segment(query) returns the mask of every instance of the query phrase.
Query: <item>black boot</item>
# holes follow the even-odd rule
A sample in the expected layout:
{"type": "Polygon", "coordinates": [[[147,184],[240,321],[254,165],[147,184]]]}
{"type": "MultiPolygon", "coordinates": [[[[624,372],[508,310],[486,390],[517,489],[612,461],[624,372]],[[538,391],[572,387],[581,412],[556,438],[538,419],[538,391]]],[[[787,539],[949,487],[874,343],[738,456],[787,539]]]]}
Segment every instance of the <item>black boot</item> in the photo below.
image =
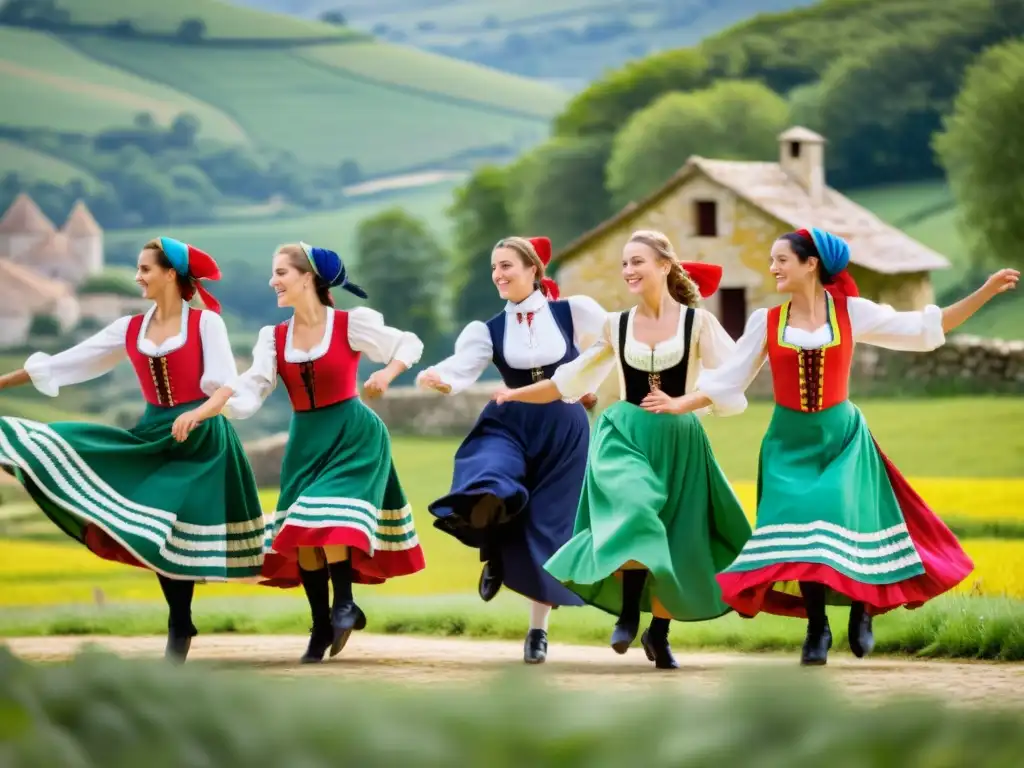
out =
{"type": "Polygon", "coordinates": [[[801,589],[808,618],[807,634],[802,649],[801,664],[813,666],[826,665],[828,652],[832,645],[832,637],[825,609],[825,585],[811,582],[800,582],[801,589]]]}
{"type": "Polygon", "coordinates": [[[546,659],[546,655],[548,644],[546,631],[542,629],[530,629],[526,638],[524,645],[524,662],[528,664],[536,664],[543,663],[546,659]]]}
{"type": "Polygon", "coordinates": [[[848,627],[848,640],[851,650],[856,657],[861,658],[870,654],[874,648],[875,642],[872,629],[872,618],[867,612],[863,603],[859,602],[853,602],[850,611],[848,627]]]}
{"type": "Polygon", "coordinates": [[[640,614],[640,601],[648,572],[644,570],[634,569],[627,569],[623,571],[622,584],[622,608],[611,637],[611,645],[617,654],[625,654],[636,637],[639,630],[640,614]]]}
{"type": "Polygon", "coordinates": [[[199,633],[191,620],[191,607],[194,591],[195,581],[172,579],[161,574],[157,574],[169,611],[167,642],[165,648],[165,658],[172,663],[181,664],[185,662],[190,649],[191,639],[199,633]]]}
{"type": "Polygon", "coordinates": [[[353,577],[351,560],[328,564],[328,568],[334,593],[331,620],[333,639],[330,656],[335,656],[343,649],[353,630],[360,630],[366,627],[366,616],[353,600],[352,585],[353,577]]]}
{"type": "Polygon", "coordinates": [[[679,665],[672,653],[668,638],[670,619],[652,618],[651,624],[641,637],[641,642],[648,659],[655,663],[655,667],[659,669],[677,669],[679,665]]]}
{"type": "Polygon", "coordinates": [[[478,592],[482,600],[486,602],[491,601],[500,591],[504,576],[500,542],[498,536],[498,521],[504,508],[504,502],[493,495],[486,495],[478,500],[471,516],[475,525],[486,530],[487,541],[480,549],[480,559],[484,563],[478,583],[478,592]]]}
{"type": "Polygon", "coordinates": [[[334,633],[331,623],[328,568],[324,567],[310,572],[300,567],[299,571],[302,584],[310,606],[312,623],[310,638],[306,651],[299,661],[305,664],[322,662],[324,655],[333,642],[334,633]]]}

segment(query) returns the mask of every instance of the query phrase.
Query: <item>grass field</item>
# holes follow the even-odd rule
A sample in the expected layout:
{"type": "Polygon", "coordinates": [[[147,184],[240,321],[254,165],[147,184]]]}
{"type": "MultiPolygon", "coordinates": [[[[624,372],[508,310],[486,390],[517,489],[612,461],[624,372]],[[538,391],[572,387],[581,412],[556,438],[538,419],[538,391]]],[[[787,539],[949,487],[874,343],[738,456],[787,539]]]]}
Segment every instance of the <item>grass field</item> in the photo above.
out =
{"type": "Polygon", "coordinates": [[[50,130],[91,134],[108,128],[129,126],[137,113],[149,112],[160,125],[168,125],[181,112],[193,113],[201,122],[203,136],[233,143],[247,142],[244,132],[229,116],[210,104],[181,91],[148,79],[133,67],[123,69],[100,62],[75,50],[52,35],[29,30],[0,27],[0,100],[5,104],[18,104],[18,109],[5,110],[0,121],[5,126],[24,128],[44,127],[50,130]]]}
{"type": "MultiPolygon", "coordinates": [[[[524,89],[519,83],[514,96],[507,96],[503,83],[511,77],[501,74],[493,85],[493,95],[486,104],[463,98],[456,104],[449,95],[386,82],[372,82],[308,58],[292,50],[239,50],[205,47],[189,48],[149,41],[116,41],[101,37],[83,36],[68,39],[89,57],[191,95],[232,115],[252,140],[258,144],[286,149],[303,161],[328,165],[352,158],[366,174],[382,174],[441,161],[470,148],[503,145],[510,155],[545,137],[549,117],[538,115],[515,116],[500,112],[494,101],[506,99],[514,109],[524,89]]],[[[418,65],[420,81],[432,69],[429,58],[418,65]]],[[[548,94],[547,86],[537,85],[543,94],[548,94]]]]}

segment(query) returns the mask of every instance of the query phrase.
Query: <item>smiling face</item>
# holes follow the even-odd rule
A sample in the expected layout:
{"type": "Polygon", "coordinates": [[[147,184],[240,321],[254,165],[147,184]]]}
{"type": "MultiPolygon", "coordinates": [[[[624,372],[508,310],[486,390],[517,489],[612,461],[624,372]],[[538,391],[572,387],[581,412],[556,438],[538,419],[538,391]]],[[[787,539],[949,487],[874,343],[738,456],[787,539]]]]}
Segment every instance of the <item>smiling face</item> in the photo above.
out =
{"type": "Polygon", "coordinates": [[[662,290],[667,282],[667,276],[671,266],[650,246],[644,243],[636,241],[631,241],[624,246],[622,261],[622,276],[630,293],[636,295],[662,290]]]}
{"type": "Polygon", "coordinates": [[[295,267],[293,258],[286,252],[277,252],[273,258],[270,285],[277,297],[277,306],[282,307],[293,307],[304,295],[310,289],[312,281],[312,273],[305,273],[295,267]]]}
{"type": "Polygon", "coordinates": [[[154,300],[165,293],[171,286],[177,291],[177,274],[173,269],[160,265],[160,252],[150,248],[145,248],[140,252],[137,262],[137,272],[134,280],[142,290],[142,296],[147,299],[154,300]]]}
{"type": "Polygon", "coordinates": [[[493,250],[491,258],[492,272],[492,281],[495,285],[501,298],[516,303],[523,301],[534,291],[537,270],[534,266],[526,264],[525,260],[515,249],[508,247],[500,247],[493,250]]]}
{"type": "Polygon", "coordinates": [[[811,256],[805,261],[801,261],[788,240],[780,239],[774,243],[771,252],[769,270],[776,282],[776,288],[779,293],[792,293],[801,289],[817,279],[818,258],[811,256]]]}

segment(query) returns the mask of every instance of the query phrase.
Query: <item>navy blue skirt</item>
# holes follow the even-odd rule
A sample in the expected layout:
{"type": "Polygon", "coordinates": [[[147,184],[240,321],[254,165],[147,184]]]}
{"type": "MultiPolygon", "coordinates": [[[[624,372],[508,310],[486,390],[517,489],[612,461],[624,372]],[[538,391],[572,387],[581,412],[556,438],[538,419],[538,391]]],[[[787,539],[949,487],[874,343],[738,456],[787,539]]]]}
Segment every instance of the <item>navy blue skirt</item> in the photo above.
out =
{"type": "Polygon", "coordinates": [[[487,405],[455,455],[454,474],[450,492],[427,507],[436,518],[434,525],[468,546],[482,549],[481,561],[496,555],[502,559],[504,586],[535,601],[552,605],[581,606],[583,601],[548,574],[542,565],[571,538],[586,470],[590,428],[584,406],[558,401],[543,405],[519,403],[496,404],[492,401],[487,405]],[[473,512],[482,497],[491,495],[505,502],[502,514],[486,520],[477,519],[473,512]]]}

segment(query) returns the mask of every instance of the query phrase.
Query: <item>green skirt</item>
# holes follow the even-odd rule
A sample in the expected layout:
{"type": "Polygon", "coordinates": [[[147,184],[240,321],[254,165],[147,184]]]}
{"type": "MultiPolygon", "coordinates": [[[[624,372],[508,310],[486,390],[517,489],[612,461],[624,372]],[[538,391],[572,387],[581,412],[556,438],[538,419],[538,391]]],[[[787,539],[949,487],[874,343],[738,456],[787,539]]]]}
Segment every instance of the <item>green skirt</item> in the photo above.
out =
{"type": "Polygon", "coordinates": [[[962,581],[974,567],[952,533],[918,496],[876,444],[859,409],[848,399],[821,412],[803,413],[777,405],[760,450],[756,530],[738,557],[718,578],[725,600],[743,615],[755,615],[762,610],[781,615],[805,616],[799,581],[824,584],[829,604],[863,603],[875,614],[898,606],[918,606],[962,581]]]}
{"type": "Polygon", "coordinates": [[[300,584],[297,560],[299,547],[349,546],[355,583],[381,583],[389,578],[415,573],[425,566],[411,510],[392,460],[390,436],[382,420],[356,397],[334,405],[294,414],[282,466],[281,489],[274,524],[273,540],[262,575],[267,586],[291,587],[300,584]]]}
{"type": "Polygon", "coordinates": [[[641,601],[641,611],[655,612],[655,598],[663,610],[657,611],[679,621],[701,621],[716,618],[732,610],[723,601],[714,576],[732,562],[752,532],[741,506],[713,456],[707,436],[697,416],[654,414],[621,400],[603,411],[595,426],[585,480],[572,537],[545,565],[547,571],[588,603],[616,616],[622,611],[622,588],[617,574],[625,565],[645,567],[649,572],[641,601]]]}
{"type": "Polygon", "coordinates": [[[140,421],[130,431],[104,425],[72,422],[41,423],[15,417],[0,418],[0,464],[19,480],[47,516],[62,530],[101,557],[144,567],[165,575],[190,580],[225,581],[258,578],[263,560],[266,533],[256,482],[236,432],[221,415],[200,424],[182,444],[173,439],[170,431],[176,417],[197,405],[193,403],[169,408],[148,405],[140,421]]]}

